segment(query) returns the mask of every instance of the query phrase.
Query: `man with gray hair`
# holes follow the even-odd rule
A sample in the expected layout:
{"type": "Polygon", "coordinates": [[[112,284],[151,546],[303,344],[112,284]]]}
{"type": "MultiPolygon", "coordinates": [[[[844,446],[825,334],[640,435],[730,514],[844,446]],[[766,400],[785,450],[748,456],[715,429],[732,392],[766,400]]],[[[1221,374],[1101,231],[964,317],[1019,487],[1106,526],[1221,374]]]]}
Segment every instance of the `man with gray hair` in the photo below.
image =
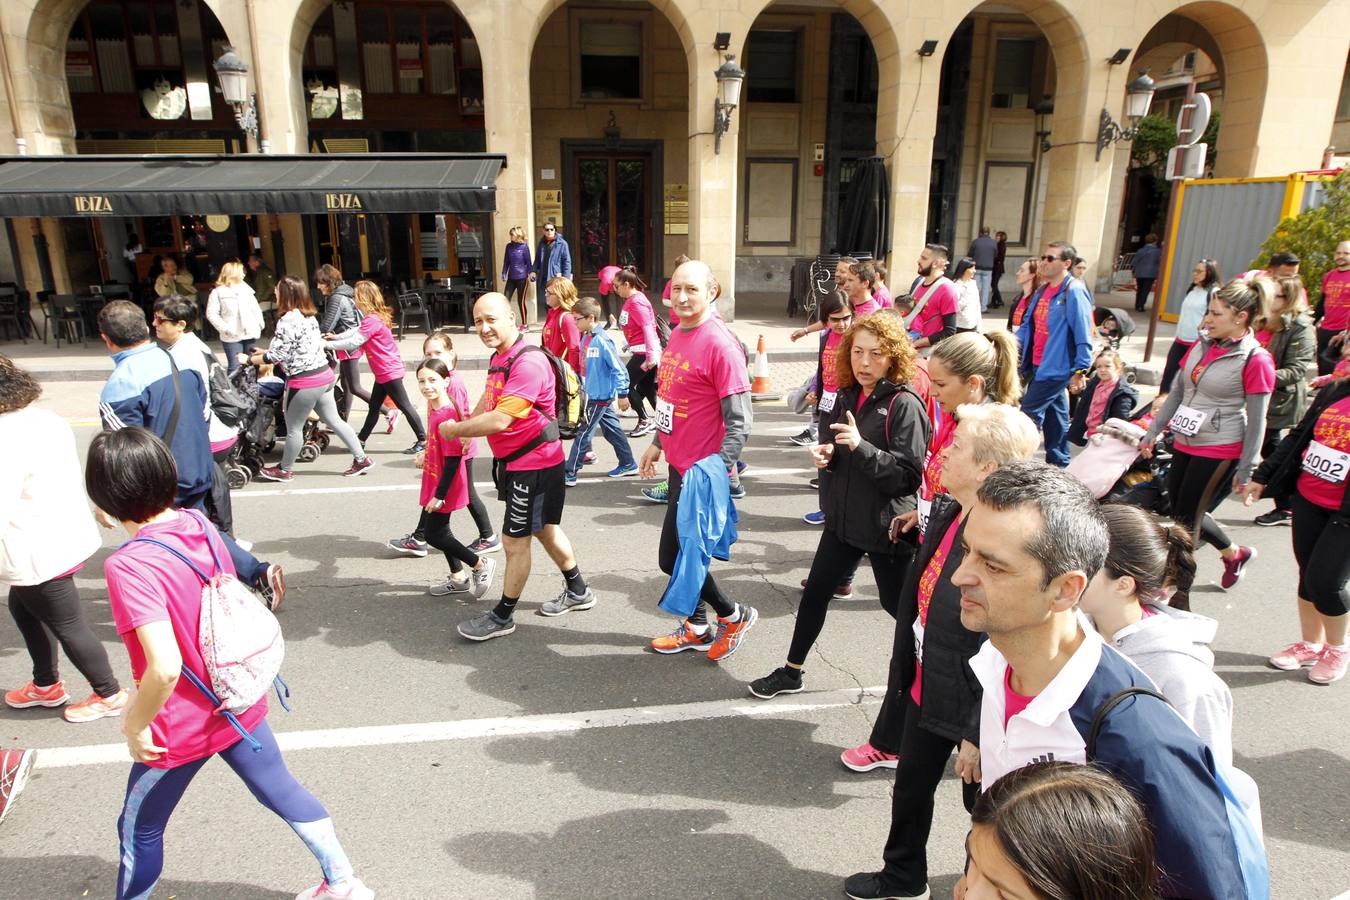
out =
{"type": "Polygon", "coordinates": [[[979,771],[984,790],[1008,772],[1038,761],[1092,762],[1117,777],[1143,802],[1156,836],[1163,897],[1218,898],[1257,896],[1263,871],[1268,882],[1264,853],[1242,811],[1229,809],[1224,793],[1235,772],[1222,772],[1210,749],[1160,696],[1145,674],[1104,642],[1077,608],[1085,588],[1106,560],[1110,537],[1096,500],[1079,481],[1056,467],[1034,462],[1013,462],[990,474],[980,487],[963,535],[964,559],[950,580],[960,590],[961,622],[968,630],[987,633],[989,639],[969,664],[982,687],[979,771]]]}

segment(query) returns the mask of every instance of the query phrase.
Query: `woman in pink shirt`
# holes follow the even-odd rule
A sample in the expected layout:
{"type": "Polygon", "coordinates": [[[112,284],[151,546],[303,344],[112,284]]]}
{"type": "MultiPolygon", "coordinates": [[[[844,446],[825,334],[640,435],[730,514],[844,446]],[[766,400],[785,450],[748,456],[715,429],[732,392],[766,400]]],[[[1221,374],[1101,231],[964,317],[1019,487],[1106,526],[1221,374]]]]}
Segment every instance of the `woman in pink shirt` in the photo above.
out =
{"type": "Polygon", "coordinates": [[[126,645],[137,690],[122,717],[122,728],[133,763],[118,828],[121,841],[116,898],[149,897],[163,867],[163,833],[176,806],[195,776],[211,757],[219,755],[262,804],[282,818],[299,836],[319,862],[324,877],[318,885],[300,894],[297,900],[336,898],[367,900],[375,895],[355,876],[326,809],[289,772],[266,720],[267,702],[262,698],[231,720],[216,714],[214,701],[192,682],[212,683],[201,650],[199,628],[204,580],[219,574],[233,578],[234,567],[218,532],[199,512],[173,509],[177,478],[174,460],[166,445],[145,428],[133,427],[96,434],[89,450],[85,478],[86,491],[99,509],[119,522],[132,538],[103,563],[115,627],[126,645]]]}
{"type": "Polygon", "coordinates": [[[326,336],[326,348],[337,351],[350,351],[361,348],[375,378],[366,419],[358,433],[358,438],[363,446],[379,419],[386,396],[392,399],[415,433],[416,443],[403,452],[409,455],[423,451],[427,435],[421,418],[403,386],[405,367],[397,344],[390,329],[392,315],[385,303],[379,286],[370,281],[358,281],[355,286],[355,303],[361,318],[357,328],[336,336],[326,336]]]}
{"type": "Polygon", "coordinates": [[[657,388],[657,370],[663,346],[656,325],[655,312],[644,291],[647,287],[633,267],[626,267],[615,276],[615,289],[624,302],[620,314],[619,323],[631,353],[627,366],[630,386],[629,400],[638,416],[638,423],[629,436],[640,437],[650,433],[655,426],[647,411],[644,401],[655,411],[657,388]]]}
{"type": "Polygon", "coordinates": [[[576,287],[570,278],[559,275],[548,281],[545,295],[548,311],[541,335],[541,346],[568,363],[576,373],[580,373],[580,334],[571,312],[578,299],[576,287]]]}

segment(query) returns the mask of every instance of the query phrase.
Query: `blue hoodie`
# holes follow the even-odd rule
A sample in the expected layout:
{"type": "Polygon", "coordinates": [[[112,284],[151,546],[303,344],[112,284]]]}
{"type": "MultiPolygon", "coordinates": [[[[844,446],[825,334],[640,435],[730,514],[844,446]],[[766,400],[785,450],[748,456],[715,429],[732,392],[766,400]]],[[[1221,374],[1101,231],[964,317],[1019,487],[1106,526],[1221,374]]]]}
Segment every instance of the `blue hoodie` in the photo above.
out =
{"type": "Polygon", "coordinates": [[[620,396],[627,397],[629,390],[629,379],[626,367],[620,359],[615,345],[601,323],[597,322],[591,331],[583,337],[580,349],[583,361],[585,391],[588,400],[595,402],[609,402],[620,396]]]}
{"type": "MultiPolygon", "coordinates": [[[[1048,334],[1041,363],[1035,370],[1035,381],[1067,380],[1075,371],[1088,369],[1092,366],[1093,314],[1093,300],[1085,284],[1069,275],[1051,300],[1047,324],[1048,334]]],[[[1045,284],[1033,294],[1017,333],[1022,355],[1021,370],[1024,375],[1031,371],[1036,308],[1049,287],[1045,284]]]]}

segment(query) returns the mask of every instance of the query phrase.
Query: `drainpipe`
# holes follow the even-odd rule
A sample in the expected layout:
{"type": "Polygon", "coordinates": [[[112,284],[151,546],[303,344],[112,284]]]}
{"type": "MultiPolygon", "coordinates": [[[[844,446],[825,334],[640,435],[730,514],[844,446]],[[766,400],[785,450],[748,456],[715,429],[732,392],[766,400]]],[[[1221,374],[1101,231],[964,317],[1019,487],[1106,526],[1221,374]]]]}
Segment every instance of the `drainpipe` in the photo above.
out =
{"type": "Polygon", "coordinates": [[[246,0],[245,6],[250,45],[250,55],[253,66],[254,83],[255,89],[259,153],[268,154],[272,151],[270,143],[266,137],[266,127],[264,123],[262,94],[260,87],[262,83],[260,59],[261,55],[258,51],[258,46],[255,12],[255,0],[246,0]]]}
{"type": "Polygon", "coordinates": [[[20,125],[19,110],[14,87],[14,78],[9,62],[9,55],[7,51],[3,22],[0,20],[0,68],[3,72],[12,128],[16,144],[16,150],[19,155],[26,155],[26,145],[20,125]]]}

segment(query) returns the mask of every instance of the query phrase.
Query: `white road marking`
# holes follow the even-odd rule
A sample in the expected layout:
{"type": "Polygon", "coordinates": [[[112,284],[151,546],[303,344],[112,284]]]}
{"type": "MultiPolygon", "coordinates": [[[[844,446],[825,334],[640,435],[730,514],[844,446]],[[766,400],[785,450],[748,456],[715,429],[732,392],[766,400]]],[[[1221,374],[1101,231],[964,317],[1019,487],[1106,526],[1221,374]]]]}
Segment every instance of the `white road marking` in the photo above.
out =
{"type": "MultiPolygon", "coordinates": [[[[775,716],[880,702],[885,686],[875,686],[862,689],[842,689],[806,695],[800,700],[766,702],[749,698],[668,705],[584,711],[562,715],[547,714],[287,732],[276,734],[282,751],[400,745],[526,735],[573,733],[591,729],[756,716],[775,716]]],[[[36,767],[46,769],[111,764],[127,764],[130,760],[125,743],[38,749],[36,767]]]]}

